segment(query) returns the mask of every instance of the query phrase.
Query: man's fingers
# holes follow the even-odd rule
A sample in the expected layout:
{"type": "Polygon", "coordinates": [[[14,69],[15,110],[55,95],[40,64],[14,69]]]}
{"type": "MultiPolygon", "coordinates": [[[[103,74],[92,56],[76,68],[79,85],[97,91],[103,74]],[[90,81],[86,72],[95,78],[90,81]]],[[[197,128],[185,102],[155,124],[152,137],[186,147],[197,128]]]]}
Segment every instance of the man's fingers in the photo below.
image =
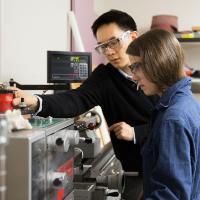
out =
{"type": "Polygon", "coordinates": [[[118,126],[122,123],[120,122],[118,123],[116,123],[112,125],[109,127],[109,131],[113,131],[115,128],[120,127],[118,126]]]}
{"type": "Polygon", "coordinates": [[[14,98],[12,104],[13,102],[13,106],[16,106],[20,104],[21,100],[21,98],[14,98]]]}
{"type": "Polygon", "coordinates": [[[21,98],[25,96],[25,93],[20,90],[17,90],[13,93],[15,94],[15,98],[21,98]]]}
{"type": "Polygon", "coordinates": [[[115,134],[118,140],[119,139],[123,139],[122,135],[120,134],[115,134]]]}
{"type": "Polygon", "coordinates": [[[113,131],[114,127],[115,129],[115,124],[113,124],[113,125],[109,127],[109,131],[113,131]]]}
{"type": "Polygon", "coordinates": [[[8,87],[9,90],[15,91],[20,90],[18,88],[11,86],[13,87],[8,87]]]}

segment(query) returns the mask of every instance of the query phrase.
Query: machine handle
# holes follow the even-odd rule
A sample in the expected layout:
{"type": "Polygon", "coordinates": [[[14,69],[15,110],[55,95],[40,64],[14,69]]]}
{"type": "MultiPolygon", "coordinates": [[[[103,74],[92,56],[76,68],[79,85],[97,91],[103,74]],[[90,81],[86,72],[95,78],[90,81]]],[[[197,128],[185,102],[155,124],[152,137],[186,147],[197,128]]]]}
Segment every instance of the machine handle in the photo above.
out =
{"type": "Polygon", "coordinates": [[[92,138],[85,138],[85,143],[89,144],[92,143],[92,138]]]}
{"type": "Polygon", "coordinates": [[[88,116],[86,115],[91,114],[92,117],[94,117],[94,116],[98,118],[100,120],[98,122],[94,123],[89,123],[87,127],[89,130],[98,129],[100,126],[102,122],[102,121],[101,117],[99,113],[93,110],[91,111],[89,111],[84,114],[84,116],[88,116]]]}
{"type": "Polygon", "coordinates": [[[80,141],[84,142],[88,144],[92,143],[92,138],[86,137],[79,137],[79,141],[80,141]]]}
{"type": "Polygon", "coordinates": [[[83,131],[98,129],[100,126],[102,122],[102,121],[101,117],[99,113],[95,111],[89,111],[85,113],[82,118],[81,118],[75,122],[75,126],[74,127],[76,130],[83,131]],[[90,116],[87,115],[91,114],[90,115],[90,116]]]}
{"type": "Polygon", "coordinates": [[[109,192],[111,193],[107,193],[106,196],[118,197],[119,195],[119,193],[117,192],[109,192]]]}

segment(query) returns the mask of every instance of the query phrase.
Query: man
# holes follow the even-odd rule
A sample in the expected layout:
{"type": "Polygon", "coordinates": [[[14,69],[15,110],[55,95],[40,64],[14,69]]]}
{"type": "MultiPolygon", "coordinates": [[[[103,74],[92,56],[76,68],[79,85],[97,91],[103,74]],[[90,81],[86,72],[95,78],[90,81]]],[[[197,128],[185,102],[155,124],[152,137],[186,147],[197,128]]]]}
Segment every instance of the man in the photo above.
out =
{"type": "MultiPolygon", "coordinates": [[[[140,149],[141,145],[140,143],[146,135],[146,124],[148,123],[150,116],[152,107],[152,102],[149,98],[145,96],[141,90],[137,91],[137,86],[132,80],[132,73],[128,66],[130,65],[129,58],[126,52],[128,46],[137,36],[137,29],[134,19],[126,13],[116,10],[112,10],[103,14],[98,18],[96,20],[92,26],[93,33],[97,40],[98,45],[95,47],[98,52],[104,54],[108,61],[107,65],[101,64],[96,68],[88,79],[77,89],[53,95],[48,95],[40,96],[40,101],[37,96],[32,96],[20,90],[16,92],[17,97],[24,96],[26,104],[39,111],[38,115],[42,116],[65,117],[73,117],[81,114],[97,105],[101,106],[104,115],[111,132],[111,139],[116,156],[120,161],[124,170],[127,171],[141,171],[141,162],[140,149]]],[[[138,192],[142,186],[142,179],[138,178],[135,186],[131,186],[133,190],[139,187],[138,192]]],[[[20,100],[18,97],[13,100],[14,105],[18,105],[20,100]]],[[[127,199],[134,199],[133,195],[127,199]]]]}

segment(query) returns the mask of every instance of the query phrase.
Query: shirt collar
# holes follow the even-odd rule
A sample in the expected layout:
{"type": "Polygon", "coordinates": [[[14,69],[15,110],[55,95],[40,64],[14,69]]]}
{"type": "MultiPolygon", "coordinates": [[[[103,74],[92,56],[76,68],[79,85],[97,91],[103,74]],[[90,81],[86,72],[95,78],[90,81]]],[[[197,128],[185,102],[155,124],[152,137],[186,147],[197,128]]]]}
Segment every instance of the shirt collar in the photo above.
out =
{"type": "Polygon", "coordinates": [[[161,97],[159,101],[156,106],[157,111],[158,110],[162,108],[167,108],[169,105],[174,95],[178,92],[185,92],[186,90],[190,90],[191,88],[191,78],[187,77],[184,78],[177,82],[173,85],[170,87],[168,87],[161,97]]]}
{"type": "Polygon", "coordinates": [[[127,73],[120,69],[117,70],[127,79],[135,83],[137,82],[132,79],[132,78],[133,77],[127,74],[127,73]]]}

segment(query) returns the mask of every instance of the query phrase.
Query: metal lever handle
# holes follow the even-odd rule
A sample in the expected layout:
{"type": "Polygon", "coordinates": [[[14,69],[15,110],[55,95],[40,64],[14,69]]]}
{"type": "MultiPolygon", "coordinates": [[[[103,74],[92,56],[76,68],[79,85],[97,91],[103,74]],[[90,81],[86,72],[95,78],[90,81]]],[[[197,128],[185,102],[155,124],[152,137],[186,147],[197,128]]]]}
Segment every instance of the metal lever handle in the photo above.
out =
{"type": "Polygon", "coordinates": [[[118,197],[119,195],[119,193],[117,192],[109,192],[111,193],[107,193],[106,196],[118,197]]]}
{"type": "Polygon", "coordinates": [[[79,137],[79,141],[82,141],[88,144],[92,143],[92,138],[86,137],[79,137]]]}

